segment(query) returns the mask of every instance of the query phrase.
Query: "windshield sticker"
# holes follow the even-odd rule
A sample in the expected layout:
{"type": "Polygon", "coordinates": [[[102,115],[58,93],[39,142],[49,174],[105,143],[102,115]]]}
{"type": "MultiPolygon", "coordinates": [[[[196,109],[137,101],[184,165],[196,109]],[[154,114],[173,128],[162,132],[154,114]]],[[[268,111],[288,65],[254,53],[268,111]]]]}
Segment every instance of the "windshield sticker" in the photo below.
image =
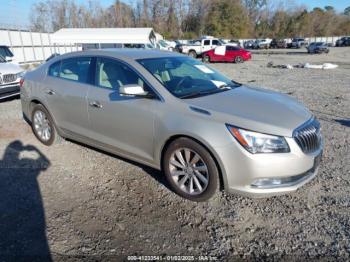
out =
{"type": "Polygon", "coordinates": [[[208,74],[212,74],[215,72],[213,71],[206,66],[204,65],[196,65],[194,66],[203,72],[208,74]]]}
{"type": "Polygon", "coordinates": [[[210,81],[214,84],[215,84],[216,87],[220,87],[224,85],[226,85],[226,83],[222,81],[212,80],[210,81]]]}

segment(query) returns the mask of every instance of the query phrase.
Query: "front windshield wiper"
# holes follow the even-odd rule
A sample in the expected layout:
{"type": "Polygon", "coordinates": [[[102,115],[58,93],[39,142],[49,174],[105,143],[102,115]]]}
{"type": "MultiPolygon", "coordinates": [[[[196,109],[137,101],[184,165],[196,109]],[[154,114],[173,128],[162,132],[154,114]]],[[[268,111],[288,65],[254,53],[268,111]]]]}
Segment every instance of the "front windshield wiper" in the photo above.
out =
{"type": "Polygon", "coordinates": [[[212,89],[201,91],[197,91],[186,94],[182,96],[179,96],[179,98],[183,99],[187,98],[191,98],[200,97],[200,96],[212,94],[221,92],[229,90],[231,90],[230,86],[223,86],[225,87],[220,87],[216,89],[212,89]]]}

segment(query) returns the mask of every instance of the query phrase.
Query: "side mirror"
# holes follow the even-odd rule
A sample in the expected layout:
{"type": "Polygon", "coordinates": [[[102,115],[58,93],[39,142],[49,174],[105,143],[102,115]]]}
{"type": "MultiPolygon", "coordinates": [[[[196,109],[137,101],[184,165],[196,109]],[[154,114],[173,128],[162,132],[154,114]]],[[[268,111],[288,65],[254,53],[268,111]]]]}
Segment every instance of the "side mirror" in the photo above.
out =
{"type": "Polygon", "coordinates": [[[125,85],[120,87],[119,90],[120,95],[131,96],[148,97],[152,97],[150,93],[146,92],[143,87],[140,86],[135,84],[131,84],[129,85],[125,85]]]}

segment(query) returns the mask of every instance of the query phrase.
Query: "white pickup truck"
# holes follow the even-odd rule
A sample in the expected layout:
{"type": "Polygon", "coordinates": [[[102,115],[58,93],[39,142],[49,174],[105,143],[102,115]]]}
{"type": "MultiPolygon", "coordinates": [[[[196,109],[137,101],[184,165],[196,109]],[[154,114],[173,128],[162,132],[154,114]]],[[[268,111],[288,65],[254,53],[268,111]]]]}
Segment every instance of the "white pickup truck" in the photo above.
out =
{"type": "Polygon", "coordinates": [[[207,51],[213,49],[218,46],[225,45],[225,42],[220,39],[216,38],[206,38],[208,39],[203,38],[205,39],[200,39],[192,41],[190,44],[184,45],[182,47],[182,53],[187,54],[192,57],[196,58],[196,57],[201,55],[202,53],[207,51]]]}

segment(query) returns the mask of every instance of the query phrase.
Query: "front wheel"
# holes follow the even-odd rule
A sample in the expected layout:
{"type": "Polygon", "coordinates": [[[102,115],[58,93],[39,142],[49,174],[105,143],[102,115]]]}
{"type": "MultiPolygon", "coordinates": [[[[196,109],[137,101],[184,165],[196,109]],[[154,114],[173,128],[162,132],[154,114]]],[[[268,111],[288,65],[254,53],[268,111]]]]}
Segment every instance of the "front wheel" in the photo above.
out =
{"type": "Polygon", "coordinates": [[[218,189],[219,182],[219,173],[215,162],[211,155],[203,146],[188,138],[179,138],[172,142],[168,147],[164,155],[163,167],[166,177],[174,192],[183,197],[192,201],[205,201],[212,197],[218,189]]]}

